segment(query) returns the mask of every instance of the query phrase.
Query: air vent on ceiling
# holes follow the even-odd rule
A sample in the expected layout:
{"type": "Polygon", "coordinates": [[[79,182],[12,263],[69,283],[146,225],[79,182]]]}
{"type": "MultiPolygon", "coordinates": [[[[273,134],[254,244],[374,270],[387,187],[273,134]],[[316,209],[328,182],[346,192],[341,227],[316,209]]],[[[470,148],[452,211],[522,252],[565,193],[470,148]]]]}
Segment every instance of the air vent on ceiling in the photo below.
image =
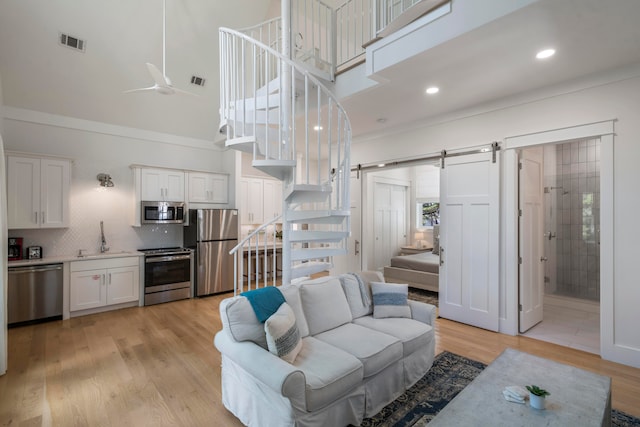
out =
{"type": "Polygon", "coordinates": [[[192,76],[191,81],[192,84],[200,86],[204,86],[205,84],[205,79],[201,77],[196,76],[192,76]]]}
{"type": "Polygon", "coordinates": [[[85,41],[76,37],[62,33],[59,33],[59,42],[64,46],[80,51],[85,52],[85,45],[86,45],[85,41]]]}

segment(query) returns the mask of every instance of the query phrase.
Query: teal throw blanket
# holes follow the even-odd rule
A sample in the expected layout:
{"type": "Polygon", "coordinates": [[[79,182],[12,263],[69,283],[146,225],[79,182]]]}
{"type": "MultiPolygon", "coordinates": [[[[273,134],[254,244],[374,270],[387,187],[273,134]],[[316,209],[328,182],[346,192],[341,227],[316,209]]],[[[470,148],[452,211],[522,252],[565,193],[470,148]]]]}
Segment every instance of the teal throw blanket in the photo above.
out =
{"type": "Polygon", "coordinates": [[[241,296],[247,297],[259,321],[263,323],[274,313],[276,312],[282,303],[286,302],[285,299],[280,290],[272,286],[261,288],[241,293],[241,296]]]}

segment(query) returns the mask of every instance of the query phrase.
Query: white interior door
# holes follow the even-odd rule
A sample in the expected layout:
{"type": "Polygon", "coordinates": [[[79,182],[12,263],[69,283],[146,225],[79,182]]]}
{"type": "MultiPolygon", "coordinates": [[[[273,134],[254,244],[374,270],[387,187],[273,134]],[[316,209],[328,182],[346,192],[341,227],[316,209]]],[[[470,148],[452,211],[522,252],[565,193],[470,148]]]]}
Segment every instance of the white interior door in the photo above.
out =
{"type": "Polygon", "coordinates": [[[361,262],[361,245],[362,239],[361,235],[362,211],[361,206],[362,202],[361,193],[362,188],[361,179],[357,177],[357,172],[353,171],[350,177],[350,209],[351,233],[347,241],[347,254],[342,256],[335,256],[333,259],[334,267],[332,270],[332,275],[336,275],[351,272],[356,272],[361,271],[362,267],[361,262]]]}
{"type": "Polygon", "coordinates": [[[543,200],[543,151],[542,147],[523,149],[520,154],[519,171],[519,256],[521,261],[519,268],[519,332],[524,332],[543,320],[544,274],[544,250],[543,229],[544,225],[543,200]]]}
{"type": "Polygon", "coordinates": [[[378,181],[374,181],[373,196],[374,207],[373,232],[374,237],[373,246],[373,265],[369,263],[368,268],[374,270],[381,270],[386,265],[388,265],[391,257],[396,255],[401,247],[407,244],[407,187],[403,185],[399,185],[378,181]]]}
{"type": "Polygon", "coordinates": [[[439,274],[439,313],[441,317],[495,331],[499,330],[499,155],[493,163],[493,156],[491,152],[445,158],[445,166],[441,171],[440,183],[441,187],[440,197],[441,219],[440,230],[441,264],[439,274]]]}

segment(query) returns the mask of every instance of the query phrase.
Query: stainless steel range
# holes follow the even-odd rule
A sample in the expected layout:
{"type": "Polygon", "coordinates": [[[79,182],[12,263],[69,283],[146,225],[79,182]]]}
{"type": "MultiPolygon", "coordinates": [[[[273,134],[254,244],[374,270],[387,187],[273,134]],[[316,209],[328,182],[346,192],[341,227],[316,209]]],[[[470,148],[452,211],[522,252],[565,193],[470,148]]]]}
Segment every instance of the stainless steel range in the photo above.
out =
{"type": "Polygon", "coordinates": [[[192,266],[193,258],[193,251],[189,249],[176,247],[168,248],[140,249],[145,255],[145,271],[144,282],[145,288],[144,305],[150,305],[183,299],[191,298],[193,294],[192,286],[193,278],[193,270],[192,266]]]}

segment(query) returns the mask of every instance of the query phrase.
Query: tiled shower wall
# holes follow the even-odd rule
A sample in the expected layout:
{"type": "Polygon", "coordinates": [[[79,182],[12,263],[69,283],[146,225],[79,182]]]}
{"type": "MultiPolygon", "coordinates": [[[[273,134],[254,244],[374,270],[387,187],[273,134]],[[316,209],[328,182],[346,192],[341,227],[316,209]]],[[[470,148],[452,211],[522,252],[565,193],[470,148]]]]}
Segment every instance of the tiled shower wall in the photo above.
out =
{"type": "Polygon", "coordinates": [[[555,262],[547,263],[547,269],[555,268],[554,272],[549,271],[545,273],[550,283],[545,288],[548,292],[558,295],[598,301],[600,296],[600,142],[597,138],[545,147],[545,164],[548,160],[555,162],[555,174],[552,168],[545,168],[545,191],[544,198],[546,214],[545,219],[545,231],[555,233],[555,238],[546,238],[550,256],[555,252],[555,262]]]}

